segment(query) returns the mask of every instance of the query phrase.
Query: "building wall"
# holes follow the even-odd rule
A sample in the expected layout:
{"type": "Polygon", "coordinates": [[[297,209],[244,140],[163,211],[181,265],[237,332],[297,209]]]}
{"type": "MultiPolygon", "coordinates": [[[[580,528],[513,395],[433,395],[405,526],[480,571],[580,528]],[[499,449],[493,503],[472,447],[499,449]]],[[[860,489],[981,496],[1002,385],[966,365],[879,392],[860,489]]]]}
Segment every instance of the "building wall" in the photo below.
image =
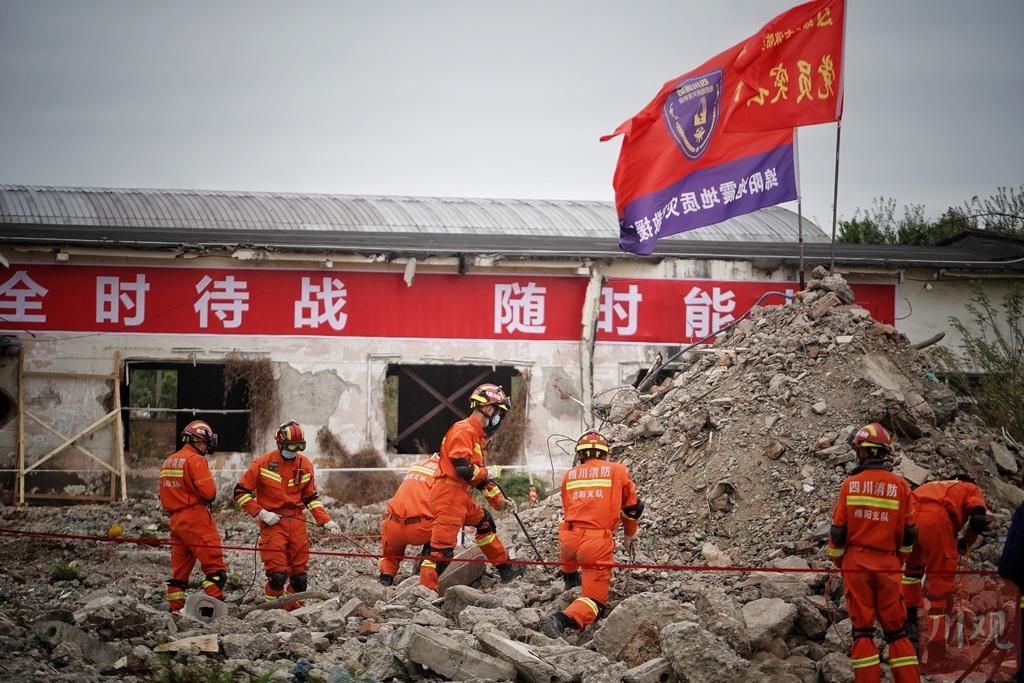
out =
{"type": "MultiPolygon", "coordinates": [[[[23,349],[26,366],[32,370],[102,374],[112,373],[116,353],[125,361],[170,361],[221,362],[233,351],[271,359],[282,406],[257,454],[271,448],[273,427],[289,418],[300,422],[310,436],[325,426],[352,451],[369,445],[383,452],[387,437],[383,412],[384,378],[388,363],[431,364],[473,359],[474,363],[510,365],[529,377],[528,427],[523,454],[524,464],[541,477],[562,471],[571,462],[571,444],[588,423],[579,402],[586,394],[583,370],[587,345],[578,342],[418,339],[360,339],[331,337],[194,335],[184,338],[174,335],[27,333],[15,330],[23,349]]],[[[946,331],[946,344],[956,345],[947,317],[954,315],[969,323],[965,305],[971,296],[967,279],[935,278],[933,270],[842,272],[850,283],[896,283],[896,327],[914,343],[946,331]]],[[[23,407],[48,416],[63,434],[72,434],[109,411],[110,385],[45,377],[27,383],[23,407]]],[[[699,261],[664,260],[660,262],[623,260],[595,266],[603,276],[780,282],[780,286],[797,281],[795,269],[759,270],[747,261],[721,260],[699,261]]],[[[659,352],[666,358],[679,347],[623,343],[598,343],[593,354],[593,396],[605,401],[615,390],[631,383],[659,352]]],[[[0,427],[0,468],[5,469],[4,485],[16,464],[17,420],[10,417],[0,427]]],[[[561,272],[559,263],[521,262],[474,266],[474,272],[549,274],[561,272]]],[[[89,470],[82,478],[87,486],[96,486],[98,467],[84,455],[72,449],[55,462],[68,470],[89,470]]],[[[31,462],[53,447],[53,436],[27,420],[25,444],[31,462]]],[[[222,486],[233,481],[252,455],[245,453],[221,453],[211,463],[222,471],[222,486]]],[[[0,358],[0,389],[15,400],[18,395],[16,363],[9,357],[0,358]]],[[[239,270],[276,267],[282,264],[211,259],[202,262],[239,270]]],[[[122,255],[93,257],[92,263],[147,266],[153,262],[122,255]]],[[[453,272],[455,260],[438,259],[419,265],[420,272],[453,272]]],[[[110,433],[89,437],[87,447],[98,453],[110,452],[110,433]]],[[[994,301],[1001,301],[1009,281],[996,279],[984,283],[994,301]]],[[[384,271],[404,270],[405,262],[361,266],[384,271]]],[[[583,276],[577,260],[565,264],[563,272],[583,276]]],[[[410,462],[411,456],[392,456],[389,465],[400,466],[410,462]]],[[[320,455],[311,437],[307,453],[316,461],[320,455]]],[[[19,259],[52,259],[52,255],[19,255],[19,259]]]]}

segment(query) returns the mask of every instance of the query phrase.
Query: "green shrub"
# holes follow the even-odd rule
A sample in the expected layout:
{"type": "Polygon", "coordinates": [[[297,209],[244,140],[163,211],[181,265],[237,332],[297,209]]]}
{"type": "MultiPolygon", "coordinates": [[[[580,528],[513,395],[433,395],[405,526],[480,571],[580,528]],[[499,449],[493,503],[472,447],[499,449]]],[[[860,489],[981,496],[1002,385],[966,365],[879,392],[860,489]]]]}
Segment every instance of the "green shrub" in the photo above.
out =
{"type": "Polygon", "coordinates": [[[80,581],[85,578],[85,574],[75,566],[64,561],[60,560],[49,567],[51,578],[54,581],[80,581]]]}
{"type": "MultiPolygon", "coordinates": [[[[508,473],[503,475],[496,480],[507,495],[515,500],[519,504],[527,504],[529,499],[530,478],[525,475],[508,473]]],[[[537,482],[533,485],[537,489],[538,495],[538,500],[543,500],[546,496],[545,488],[541,482],[537,482]]]]}

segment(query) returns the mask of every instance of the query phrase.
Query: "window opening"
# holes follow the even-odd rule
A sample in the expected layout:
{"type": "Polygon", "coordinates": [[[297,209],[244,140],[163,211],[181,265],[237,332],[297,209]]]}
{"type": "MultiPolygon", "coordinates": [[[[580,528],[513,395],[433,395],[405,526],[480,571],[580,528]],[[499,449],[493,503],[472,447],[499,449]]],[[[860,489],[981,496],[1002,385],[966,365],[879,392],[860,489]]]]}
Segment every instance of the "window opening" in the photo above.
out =
{"type": "Polygon", "coordinates": [[[151,361],[139,362],[133,361],[126,364],[122,394],[128,398],[123,411],[126,450],[138,458],[163,459],[181,447],[180,433],[191,421],[199,419],[208,422],[218,436],[218,452],[244,451],[248,449],[250,414],[244,383],[235,384],[225,396],[224,383],[224,365],[208,363],[182,363],[151,361]]]}

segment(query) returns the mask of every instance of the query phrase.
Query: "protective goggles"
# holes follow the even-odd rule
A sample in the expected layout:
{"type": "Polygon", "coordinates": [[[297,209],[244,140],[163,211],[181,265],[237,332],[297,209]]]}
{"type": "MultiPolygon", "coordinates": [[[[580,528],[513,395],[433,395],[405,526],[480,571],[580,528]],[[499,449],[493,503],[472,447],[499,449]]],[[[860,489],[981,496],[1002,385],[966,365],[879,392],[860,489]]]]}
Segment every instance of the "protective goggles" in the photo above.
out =
{"type": "Polygon", "coordinates": [[[305,440],[301,441],[293,442],[281,444],[282,448],[290,452],[300,452],[305,450],[306,446],[306,441],[305,440]]]}

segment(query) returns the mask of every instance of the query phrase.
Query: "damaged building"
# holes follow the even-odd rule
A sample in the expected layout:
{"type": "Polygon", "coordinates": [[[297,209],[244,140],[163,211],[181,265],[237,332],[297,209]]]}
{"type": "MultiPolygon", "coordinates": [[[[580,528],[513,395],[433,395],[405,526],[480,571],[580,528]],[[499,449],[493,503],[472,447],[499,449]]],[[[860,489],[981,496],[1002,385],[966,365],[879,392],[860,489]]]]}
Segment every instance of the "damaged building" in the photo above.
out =
{"type": "MultiPolygon", "coordinates": [[[[209,421],[221,438],[212,466],[228,481],[251,455],[267,449],[276,424],[297,419],[311,435],[328,433],[347,450],[373,448],[394,468],[437,448],[446,428],[464,415],[467,393],[482,381],[495,381],[509,390],[526,429],[505,462],[551,476],[570,462],[562,444],[596,421],[614,389],[637,383],[652,370],[670,374],[679,351],[703,342],[757,305],[783,305],[818,265],[830,268],[849,282],[855,302],[917,343],[952,334],[948,316],[967,317],[971,280],[980,280],[994,302],[1024,270],[1022,242],[970,232],[934,248],[834,244],[818,226],[779,206],[660,241],[654,256],[640,257],[620,251],[615,207],[611,202],[373,196],[15,186],[0,186],[0,449],[5,497],[24,504],[34,497],[108,500],[125,496],[131,480],[168,453],[182,427],[196,417],[209,421]],[[173,377],[174,401],[132,391],[133,377],[173,377]]],[[[308,454],[329,472],[323,440],[310,439],[308,454]]]]}

